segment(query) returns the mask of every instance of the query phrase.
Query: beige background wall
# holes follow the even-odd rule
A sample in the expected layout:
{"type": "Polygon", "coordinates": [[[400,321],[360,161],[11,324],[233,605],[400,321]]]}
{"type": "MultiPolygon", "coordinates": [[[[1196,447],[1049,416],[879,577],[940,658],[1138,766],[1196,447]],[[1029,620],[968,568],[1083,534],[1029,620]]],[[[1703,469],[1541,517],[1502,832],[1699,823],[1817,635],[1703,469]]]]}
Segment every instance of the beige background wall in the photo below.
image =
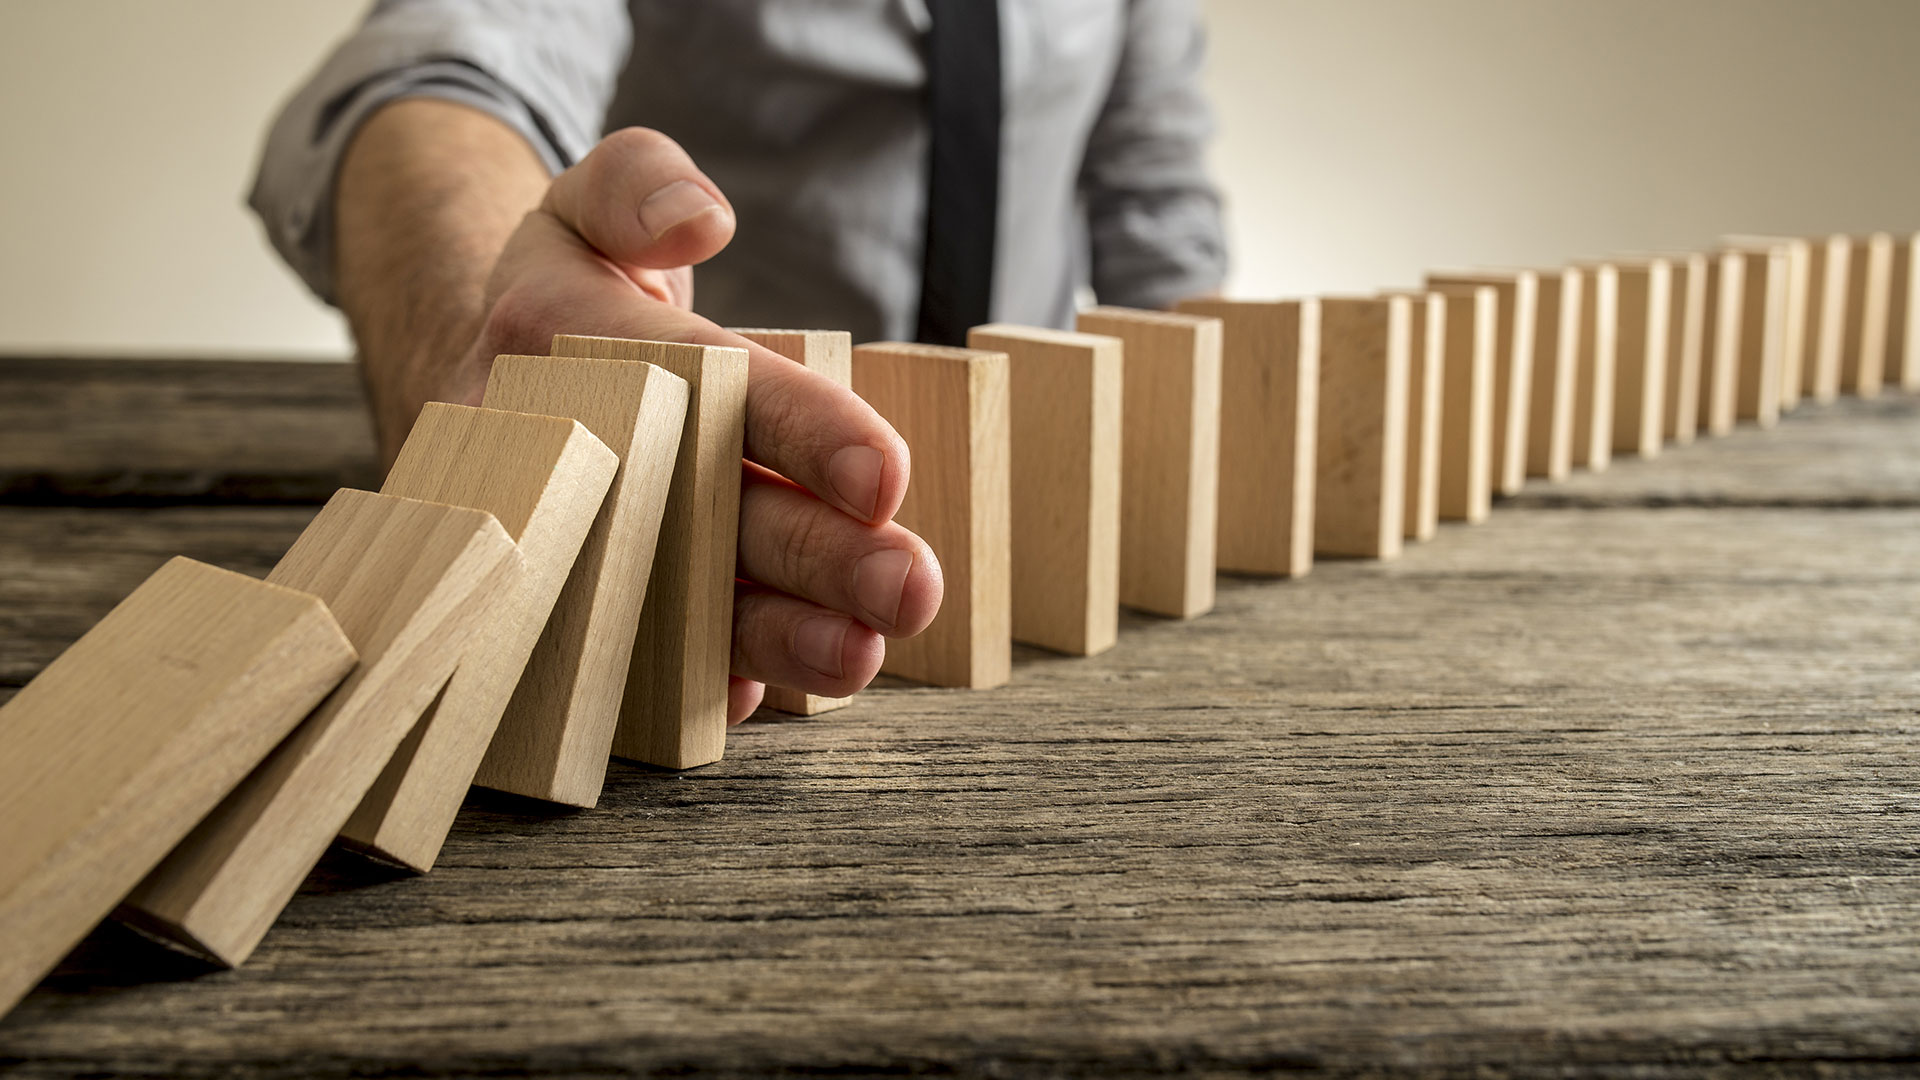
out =
{"type": "MultiPolygon", "coordinates": [[[[1304,294],[1411,283],[1427,266],[1550,261],[1632,248],[1704,245],[1724,230],[1812,232],[1920,226],[1915,179],[1920,177],[1920,0],[1204,0],[1215,30],[1211,81],[1221,125],[1215,165],[1230,199],[1237,265],[1231,291],[1244,295],[1304,294]]],[[[0,5],[0,351],[344,355],[341,326],[274,259],[241,203],[262,127],[277,102],[358,15],[365,0],[12,0],[0,5]]]]}

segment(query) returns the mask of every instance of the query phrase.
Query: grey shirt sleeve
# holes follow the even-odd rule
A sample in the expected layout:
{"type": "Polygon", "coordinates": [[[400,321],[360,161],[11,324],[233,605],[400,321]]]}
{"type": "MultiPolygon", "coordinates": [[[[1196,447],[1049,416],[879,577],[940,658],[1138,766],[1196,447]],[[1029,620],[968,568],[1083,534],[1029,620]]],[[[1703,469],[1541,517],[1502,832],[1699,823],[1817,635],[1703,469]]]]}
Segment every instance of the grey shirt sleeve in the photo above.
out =
{"type": "Polygon", "coordinates": [[[464,103],[494,116],[523,135],[552,172],[557,172],[580,158],[596,143],[631,41],[631,23],[624,0],[380,0],[362,23],[285,106],[271,127],[249,200],[277,250],[322,300],[334,301],[333,200],[337,171],[347,146],[360,124],[382,105],[403,97],[426,96],[464,103]]]}
{"type": "Polygon", "coordinates": [[[1126,38],[1109,95],[1091,133],[1079,182],[1087,210],[1092,286],[1100,303],[1152,309],[1165,308],[1180,299],[1217,290],[1226,274],[1227,256],[1219,195],[1206,173],[1203,148],[1212,131],[1211,114],[1200,85],[1204,33],[1196,0],[1130,0],[1126,38]]]}

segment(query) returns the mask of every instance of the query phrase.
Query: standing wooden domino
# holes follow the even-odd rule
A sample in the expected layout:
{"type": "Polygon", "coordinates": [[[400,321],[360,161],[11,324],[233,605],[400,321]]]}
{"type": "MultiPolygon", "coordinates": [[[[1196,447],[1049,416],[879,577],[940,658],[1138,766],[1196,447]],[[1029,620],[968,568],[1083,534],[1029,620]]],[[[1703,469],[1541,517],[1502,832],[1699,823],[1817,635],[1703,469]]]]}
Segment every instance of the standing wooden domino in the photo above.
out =
{"type": "Polygon", "coordinates": [[[1639,259],[1618,259],[1612,264],[1617,275],[1617,333],[1611,449],[1646,459],[1660,454],[1673,315],[1673,263],[1663,256],[1639,259]]]}
{"type": "Polygon", "coordinates": [[[1681,447],[1693,443],[1699,422],[1699,395],[1708,306],[1708,257],[1697,252],[1671,257],[1673,316],[1669,321],[1668,354],[1662,428],[1663,436],[1681,447]]]}
{"type": "Polygon", "coordinates": [[[1750,420],[1766,428],[1779,419],[1783,356],[1785,351],[1791,265],[1786,248],[1777,246],[1735,251],[1745,262],[1738,370],[1735,380],[1735,417],[1750,420]]]}
{"type": "Polygon", "coordinates": [[[1834,235],[1812,241],[1810,256],[1810,301],[1805,352],[1806,361],[1802,374],[1802,393],[1822,403],[1832,402],[1838,395],[1841,382],[1842,355],[1846,342],[1847,313],[1853,252],[1852,238],[1845,235],[1834,235]]]}
{"type": "Polygon", "coordinates": [[[269,575],[268,581],[321,596],[363,659],[359,667],[132,891],[120,916],[231,967],[250,955],[402,741],[441,690],[494,602],[517,586],[522,564],[513,541],[491,514],[347,488],[335,494],[269,575]]]}
{"type": "Polygon", "coordinates": [[[1882,387],[1886,360],[1893,253],[1892,237],[1885,233],[1853,238],[1840,373],[1840,390],[1864,397],[1875,397],[1882,387]]]}
{"type": "Polygon", "coordinates": [[[917,637],[889,642],[881,671],[932,685],[981,689],[1002,685],[1009,679],[1011,666],[1009,361],[1004,353],[902,343],[860,345],[853,352],[853,389],[896,429],[912,452],[913,478],[895,520],[927,541],[940,563],[946,586],[940,612],[917,637]]]}
{"type": "Polygon", "coordinates": [[[1216,318],[1097,306],[1078,315],[1079,331],[1116,337],[1124,342],[1125,365],[1122,430],[1121,604],[1150,613],[1188,619],[1210,611],[1214,602],[1222,385],[1222,325],[1216,318]]]}
{"type": "Polygon", "coordinates": [[[748,364],[745,349],[560,335],[553,339],[553,355],[647,362],[663,368],[688,382],[689,403],[633,654],[612,751],[616,756],[678,770],[713,763],[724,755],[731,657],[732,609],[748,364]]]}
{"type": "Polygon", "coordinates": [[[1009,373],[1011,635],[1016,640],[1073,655],[1095,655],[1116,644],[1118,618],[1123,344],[1113,337],[997,324],[973,328],[967,337],[970,349],[1007,354],[1009,373]]]}
{"type": "Polygon", "coordinates": [[[1492,407],[1495,348],[1500,314],[1496,289],[1488,287],[1442,292],[1446,300],[1446,354],[1442,368],[1444,387],[1440,436],[1439,514],[1442,520],[1480,523],[1490,514],[1492,482],[1492,407]]]}
{"type": "Polygon", "coordinates": [[[1447,302],[1445,293],[1421,291],[1394,291],[1382,296],[1403,296],[1409,301],[1410,320],[1403,507],[1403,540],[1427,541],[1436,536],[1439,518],[1438,493],[1441,415],[1447,330],[1447,302]]]}
{"type": "Polygon", "coordinates": [[[1771,316],[1779,323],[1774,329],[1781,337],[1779,356],[1780,388],[1777,397],[1778,412],[1786,412],[1797,406],[1803,393],[1805,367],[1807,363],[1808,326],[1812,297],[1812,243],[1797,237],[1737,235],[1727,237],[1724,242],[1731,248],[1749,254],[1772,252],[1783,256],[1785,263],[1781,302],[1771,316]]]}
{"type": "Polygon", "coordinates": [[[1189,299],[1176,307],[1182,313],[1222,320],[1222,357],[1219,480],[1215,561],[1219,570],[1258,575],[1294,577],[1309,573],[1312,564],[1315,457],[1319,371],[1319,308],[1317,300],[1261,301],[1189,299]]]}
{"type": "Polygon", "coordinates": [[[12,1007],[354,667],[357,654],[319,598],[183,558],[168,561],[0,709],[0,940],[0,1016],[12,1007]]]}
{"type": "Polygon", "coordinates": [[[1701,376],[1698,392],[1698,429],[1714,436],[1725,435],[1733,429],[1736,415],[1736,383],[1740,363],[1744,305],[1746,260],[1737,253],[1719,252],[1708,256],[1701,376]]]}
{"type": "MultiPolygon", "coordinates": [[[[851,387],[851,336],[847,331],[755,329],[733,329],[732,332],[823,375],[842,386],[851,387]]],[[[850,703],[851,697],[836,698],[810,694],[784,687],[767,685],[763,702],[764,706],[795,715],[810,716],[840,708],[850,703]]]]}
{"type": "Polygon", "coordinates": [[[1403,541],[1408,377],[1412,323],[1411,301],[1407,298],[1322,298],[1322,354],[1316,514],[1316,552],[1321,554],[1385,559],[1399,555],[1403,541]]]}
{"type": "Polygon", "coordinates": [[[1608,468],[1611,460],[1618,331],[1618,272],[1612,263],[1591,263],[1584,266],[1583,317],[1575,363],[1572,447],[1572,463],[1597,472],[1608,468]]]}
{"type": "Polygon", "coordinates": [[[1590,319],[1587,309],[1586,272],[1575,266],[1537,274],[1538,292],[1530,389],[1527,459],[1527,475],[1556,481],[1568,477],[1573,463],[1575,383],[1584,328],[1590,319]]]}
{"type": "Polygon", "coordinates": [[[584,427],[568,418],[484,409],[434,402],[426,405],[380,490],[385,494],[483,510],[494,515],[518,545],[525,572],[478,629],[443,692],[399,748],[340,833],[347,845],[423,873],[431,868],[601,506],[620,459],[584,427]]]}
{"type": "Polygon", "coordinates": [[[1496,289],[1502,319],[1495,353],[1493,434],[1494,488],[1497,494],[1513,495],[1521,489],[1525,481],[1531,405],[1531,387],[1539,287],[1538,277],[1532,270],[1482,273],[1451,271],[1428,275],[1428,286],[1442,291],[1490,285],[1496,289]]]}
{"type": "Polygon", "coordinates": [[[1915,265],[1916,254],[1920,254],[1920,231],[1895,239],[1890,277],[1890,303],[1887,336],[1887,357],[1884,378],[1887,384],[1906,391],[1920,390],[1920,268],[1915,265]]]}

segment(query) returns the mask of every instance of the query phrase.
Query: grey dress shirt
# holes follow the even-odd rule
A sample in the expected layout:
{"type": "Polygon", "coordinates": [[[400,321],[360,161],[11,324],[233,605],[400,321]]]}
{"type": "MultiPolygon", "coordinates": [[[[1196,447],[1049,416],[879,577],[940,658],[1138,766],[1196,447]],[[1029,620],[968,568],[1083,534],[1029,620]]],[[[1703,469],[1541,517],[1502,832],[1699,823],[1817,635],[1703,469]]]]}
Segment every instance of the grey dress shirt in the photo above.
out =
{"type": "MultiPolygon", "coordinates": [[[[523,134],[553,171],[579,160],[607,129],[644,124],[674,137],[730,198],[739,222],[732,245],[696,272],[696,309],[720,324],[845,328],[858,340],[911,337],[917,316],[924,242],[928,140],[921,41],[930,19],[921,0],[383,0],[285,107],[269,137],[251,198],[277,248],[322,298],[333,299],[332,179],[357,124],[386,102],[405,96],[437,96],[483,109],[523,134]]],[[[1197,80],[1204,44],[1196,0],[1002,0],[1003,150],[992,309],[996,321],[1068,326],[1079,286],[1089,285],[1101,303],[1154,308],[1219,287],[1226,264],[1219,200],[1201,159],[1211,120],[1197,80]]]]}

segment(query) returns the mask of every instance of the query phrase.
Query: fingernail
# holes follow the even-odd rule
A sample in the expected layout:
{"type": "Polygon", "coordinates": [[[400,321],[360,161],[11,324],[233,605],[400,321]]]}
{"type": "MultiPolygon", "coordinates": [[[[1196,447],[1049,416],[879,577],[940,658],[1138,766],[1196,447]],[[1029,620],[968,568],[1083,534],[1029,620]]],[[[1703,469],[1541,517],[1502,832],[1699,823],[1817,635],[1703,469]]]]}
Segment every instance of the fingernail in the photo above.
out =
{"type": "Polygon", "coordinates": [[[883,631],[892,628],[897,620],[906,580],[914,560],[913,554],[907,550],[889,549],[865,555],[856,563],[853,584],[853,597],[868,616],[867,622],[875,629],[883,631]]]}
{"type": "Polygon", "coordinates": [[[865,520],[872,521],[877,508],[881,476],[884,465],[884,455],[878,450],[868,446],[850,446],[837,451],[829,461],[828,478],[835,491],[843,501],[865,520]]]}
{"type": "Polygon", "coordinates": [[[703,188],[691,181],[682,180],[667,185],[655,191],[642,202],[638,211],[641,222],[656,241],[668,231],[704,213],[719,208],[719,203],[703,188]]]}
{"type": "Polygon", "coordinates": [[[843,647],[846,634],[851,625],[848,619],[824,616],[806,618],[795,628],[794,653],[806,666],[830,678],[840,678],[843,674],[843,647]]]}

